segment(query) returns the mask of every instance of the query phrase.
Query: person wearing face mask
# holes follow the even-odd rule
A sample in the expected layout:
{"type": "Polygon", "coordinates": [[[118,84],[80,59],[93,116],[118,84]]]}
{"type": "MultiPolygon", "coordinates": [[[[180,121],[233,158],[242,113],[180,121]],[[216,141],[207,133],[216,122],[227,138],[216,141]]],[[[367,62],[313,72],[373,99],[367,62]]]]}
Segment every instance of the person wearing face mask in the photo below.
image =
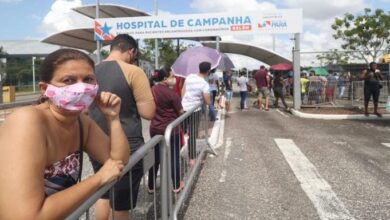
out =
{"type": "Polygon", "coordinates": [[[121,99],[112,93],[103,91],[97,93],[98,87],[94,73],[94,62],[85,54],[79,51],[70,49],[60,49],[48,55],[41,65],[41,81],[38,86],[42,95],[38,105],[22,107],[8,116],[0,129],[0,189],[0,219],[63,219],[76,209],[83,202],[102,186],[119,178],[121,170],[128,161],[129,155],[129,146],[124,132],[121,126],[119,118],[121,99]],[[109,137],[104,133],[95,122],[82,112],[94,101],[105,117],[106,122],[111,132],[109,137]],[[104,165],[99,172],[81,181],[82,159],[83,151],[104,165]]]}
{"type": "MultiPolygon", "coordinates": [[[[153,80],[157,83],[152,87],[152,91],[157,108],[156,109],[156,113],[150,124],[150,136],[161,135],[165,134],[166,127],[183,113],[183,108],[181,104],[181,99],[172,88],[175,86],[176,80],[170,69],[166,71],[162,69],[154,71],[153,80]]],[[[180,175],[180,130],[177,128],[172,131],[170,147],[172,170],[171,169],[173,187],[173,191],[177,193],[185,186],[180,175]]],[[[155,181],[160,163],[159,158],[160,158],[159,147],[158,145],[155,149],[155,165],[149,170],[148,187],[151,194],[155,188],[155,181]]]]}
{"type": "MultiPolygon", "coordinates": [[[[119,96],[122,100],[119,117],[130,145],[132,153],[139,149],[144,143],[144,139],[142,133],[142,124],[141,117],[145,119],[150,120],[154,117],[156,108],[151,91],[149,80],[143,70],[137,66],[133,65],[137,52],[137,43],[134,38],[126,34],[118,34],[111,43],[110,53],[107,58],[96,66],[96,76],[99,86],[99,90],[109,91],[119,96]]],[[[136,206],[138,191],[143,174],[142,160],[131,169],[131,183],[129,181],[129,172],[115,185],[115,209],[114,211],[115,219],[128,219],[129,210],[136,206]],[[130,200],[130,183],[132,186],[132,197],[130,200]]],[[[108,219],[111,211],[109,199],[110,195],[107,192],[96,204],[96,219],[108,219]]],[[[108,134],[109,130],[105,122],[105,117],[96,105],[91,105],[89,112],[92,119],[108,134]]],[[[95,173],[100,169],[101,164],[91,158],[91,160],[95,173]]]]}

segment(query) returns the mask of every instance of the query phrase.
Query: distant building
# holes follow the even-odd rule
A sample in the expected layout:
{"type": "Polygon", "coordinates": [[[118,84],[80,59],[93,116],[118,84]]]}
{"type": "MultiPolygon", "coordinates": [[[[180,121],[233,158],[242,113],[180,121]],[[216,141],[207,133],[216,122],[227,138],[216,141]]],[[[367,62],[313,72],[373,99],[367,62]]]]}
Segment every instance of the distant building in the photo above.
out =
{"type": "MultiPolygon", "coordinates": [[[[42,41],[36,40],[0,40],[0,45],[5,53],[5,55],[0,55],[0,80],[6,79],[6,83],[12,85],[28,85],[32,84],[33,67],[35,67],[37,72],[38,68],[39,70],[40,62],[36,60],[44,59],[50,53],[61,48],[66,48],[61,46],[45,43],[40,42],[42,41]],[[24,70],[20,70],[21,67],[24,70]]],[[[146,61],[139,61],[139,66],[144,70],[148,77],[150,77],[153,67],[151,63],[146,61]]],[[[89,53],[89,55],[96,63],[96,54],[89,53]]],[[[40,76],[36,76],[37,79],[40,76]]],[[[87,53],[89,52],[85,51],[83,51],[87,53]]]]}
{"type": "Polygon", "coordinates": [[[0,40],[0,47],[3,47],[3,51],[7,53],[6,57],[12,56],[25,57],[30,57],[34,56],[39,57],[44,57],[48,55],[50,53],[56,50],[61,48],[60,46],[44,43],[43,43],[38,40],[0,40]]]}

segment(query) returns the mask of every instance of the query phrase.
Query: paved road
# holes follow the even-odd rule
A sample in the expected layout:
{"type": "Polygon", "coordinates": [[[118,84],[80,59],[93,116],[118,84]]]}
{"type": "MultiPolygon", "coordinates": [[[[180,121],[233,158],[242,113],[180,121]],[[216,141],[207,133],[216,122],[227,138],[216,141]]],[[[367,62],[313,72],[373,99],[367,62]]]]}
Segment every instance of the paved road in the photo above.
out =
{"type": "MultiPolygon", "coordinates": [[[[291,115],[282,111],[272,110],[268,112],[252,109],[242,112],[236,109],[234,113],[226,115],[224,122],[224,131],[217,149],[219,157],[208,157],[204,164],[185,213],[184,219],[345,219],[390,219],[390,130],[390,123],[385,121],[330,121],[303,119],[291,115]]],[[[90,170],[85,166],[84,176],[90,174],[90,170]]],[[[144,132],[147,137],[147,122],[144,122],[144,132]]],[[[235,106],[239,99],[235,98],[235,106]]]]}
{"type": "Polygon", "coordinates": [[[183,219],[348,219],[390,219],[390,144],[381,144],[390,142],[390,122],[380,121],[329,121],[298,118],[282,111],[272,110],[268,112],[252,109],[242,112],[236,109],[234,113],[226,115],[222,144],[218,149],[219,157],[207,157],[183,219]]]}

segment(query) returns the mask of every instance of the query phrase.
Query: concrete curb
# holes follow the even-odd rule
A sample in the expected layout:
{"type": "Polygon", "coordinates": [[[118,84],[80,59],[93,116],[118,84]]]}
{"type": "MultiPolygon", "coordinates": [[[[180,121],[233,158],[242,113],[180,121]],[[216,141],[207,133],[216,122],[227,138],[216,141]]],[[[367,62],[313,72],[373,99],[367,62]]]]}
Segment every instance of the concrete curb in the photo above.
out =
{"type": "Polygon", "coordinates": [[[333,120],[390,120],[390,114],[384,114],[382,118],[380,118],[375,115],[371,114],[367,117],[364,115],[363,114],[349,115],[343,114],[345,115],[325,114],[318,114],[304,113],[294,109],[291,109],[291,113],[296,116],[302,118],[314,119],[333,120]]]}

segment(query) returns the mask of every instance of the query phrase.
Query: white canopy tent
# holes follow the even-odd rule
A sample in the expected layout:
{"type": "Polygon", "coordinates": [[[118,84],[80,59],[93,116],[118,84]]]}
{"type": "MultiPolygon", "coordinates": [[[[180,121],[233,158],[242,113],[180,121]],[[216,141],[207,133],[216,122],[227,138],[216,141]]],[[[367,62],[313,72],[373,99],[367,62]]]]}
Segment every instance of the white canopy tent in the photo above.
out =
{"type": "MultiPolygon", "coordinates": [[[[64,31],[56,33],[45,38],[41,41],[43,42],[56,45],[75,48],[85,50],[89,52],[93,52],[97,49],[96,42],[94,36],[94,27],[84,27],[82,28],[77,28],[64,31]]],[[[104,18],[130,17],[139,16],[150,16],[150,14],[131,8],[123,6],[110,4],[104,4],[99,6],[99,17],[104,18]]],[[[95,19],[96,11],[96,5],[88,5],[80,7],[74,8],[73,10],[82,14],[92,19],[95,19]]],[[[212,36],[213,37],[200,37],[180,38],[180,40],[207,41],[215,40],[216,37],[212,36]]],[[[102,41],[103,46],[110,43],[102,41]]]]}
{"type": "MultiPolygon", "coordinates": [[[[271,65],[282,63],[287,63],[292,64],[291,60],[280,55],[272,51],[259,47],[252,45],[234,42],[226,42],[220,41],[219,44],[219,50],[224,53],[230,53],[243,55],[254,58],[254,59],[259,60],[266,64],[271,65]]],[[[215,48],[216,48],[217,44],[215,41],[205,41],[207,42],[202,42],[203,45],[208,47],[215,48]]]]}

